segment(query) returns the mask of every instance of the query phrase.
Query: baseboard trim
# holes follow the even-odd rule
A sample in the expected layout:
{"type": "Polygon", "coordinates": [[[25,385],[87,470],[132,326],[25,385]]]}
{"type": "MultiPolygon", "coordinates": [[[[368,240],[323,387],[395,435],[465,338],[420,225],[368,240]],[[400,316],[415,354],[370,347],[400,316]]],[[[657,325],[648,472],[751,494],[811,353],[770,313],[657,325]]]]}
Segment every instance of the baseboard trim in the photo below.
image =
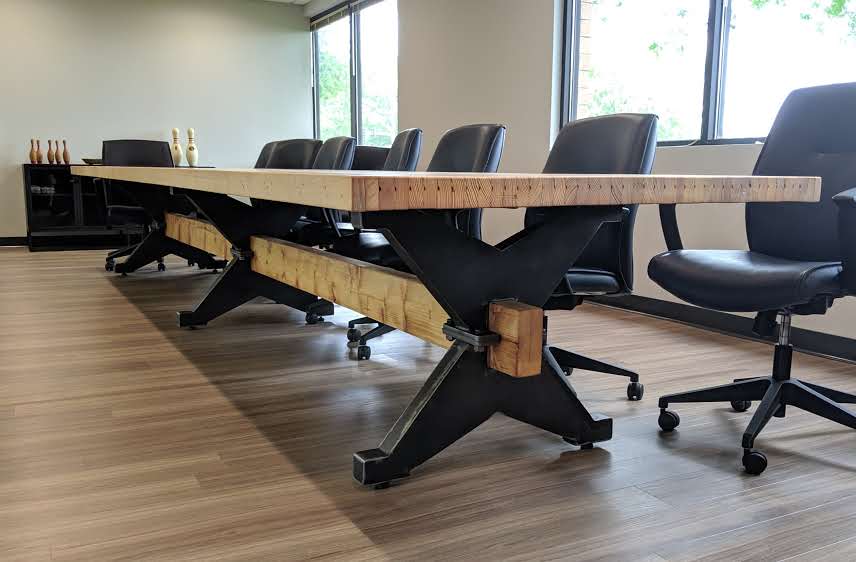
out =
{"type": "Polygon", "coordinates": [[[5,246],[27,246],[28,242],[26,237],[0,237],[0,247],[5,246]]]}
{"type": "MultiPolygon", "coordinates": [[[[774,338],[761,338],[752,331],[754,319],[721,312],[709,310],[689,305],[634,295],[616,297],[602,297],[587,299],[602,305],[628,310],[746,339],[774,344],[774,338]]],[[[810,354],[849,362],[856,363],[856,340],[848,338],[800,328],[792,328],[791,341],[795,349],[810,354]]]]}

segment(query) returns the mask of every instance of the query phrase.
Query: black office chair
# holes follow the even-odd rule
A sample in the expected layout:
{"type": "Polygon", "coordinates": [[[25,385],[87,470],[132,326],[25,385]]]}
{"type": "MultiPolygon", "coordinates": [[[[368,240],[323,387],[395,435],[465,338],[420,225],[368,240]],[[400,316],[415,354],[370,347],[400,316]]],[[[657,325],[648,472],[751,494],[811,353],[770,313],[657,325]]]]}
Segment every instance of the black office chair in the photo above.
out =
{"type": "MultiPolygon", "coordinates": [[[[503,148],[506,129],[503,125],[486,124],[463,126],[446,132],[441,139],[427,168],[428,172],[474,172],[493,173],[497,171],[503,148]]],[[[347,256],[383,266],[406,271],[406,266],[389,243],[381,233],[364,231],[354,236],[344,237],[334,245],[333,251],[347,256]]],[[[395,329],[370,318],[364,317],[350,321],[347,335],[350,347],[357,347],[357,360],[370,359],[371,350],[367,341],[390,332],[395,329]],[[378,324],[367,333],[362,333],[356,326],[364,324],[378,324]]],[[[390,171],[397,169],[410,172],[416,167],[421,146],[421,133],[405,131],[397,147],[395,142],[383,169],[390,171]]],[[[481,238],[481,209],[437,211],[446,215],[450,223],[475,238],[481,238]]]]}
{"type": "Polygon", "coordinates": [[[267,164],[274,149],[280,141],[272,141],[265,144],[262,149],[260,153],[254,166],[254,168],[259,169],[267,168],[267,164]]]}
{"type": "MultiPolygon", "coordinates": [[[[327,140],[321,146],[311,167],[315,170],[350,170],[353,164],[356,146],[356,140],[351,137],[336,137],[327,140]]],[[[311,208],[307,211],[306,218],[310,221],[322,226],[322,230],[326,232],[327,236],[316,237],[310,241],[303,240],[308,245],[326,245],[330,240],[332,236],[338,236],[337,227],[343,221],[340,210],[311,208]]],[[[307,234],[308,232],[305,228],[303,234],[307,234]]]]}
{"type": "Polygon", "coordinates": [[[312,167],[322,146],[322,141],[315,139],[290,139],[276,142],[272,149],[269,157],[263,167],[270,169],[308,169],[312,167]]]}
{"type": "MultiPolygon", "coordinates": [[[[657,116],[644,114],[616,114],[579,120],[568,124],[560,131],[543,170],[544,173],[567,174],[649,174],[653,165],[656,147],[657,116]]],[[[631,293],[633,284],[633,234],[638,205],[628,205],[622,222],[604,224],[544,307],[547,310],[572,310],[588,297],[624,296],[631,293]]],[[[631,400],[641,400],[645,387],[640,383],[638,374],[621,367],[558,348],[551,348],[554,358],[569,376],[574,368],[628,377],[627,397],[631,400]]],[[[555,210],[551,208],[529,208],[525,215],[525,226],[529,227],[544,221],[555,210]]]]}
{"type": "MultiPolygon", "coordinates": [[[[168,142],[143,140],[109,140],[102,143],[102,164],[106,166],[139,166],[174,167],[168,142]]],[[[139,233],[143,236],[147,235],[152,219],[143,207],[136,203],[132,194],[120,186],[122,182],[112,182],[108,189],[106,179],[103,187],[106,210],[106,222],[108,226],[122,230],[126,229],[134,233],[139,233]]],[[[140,243],[134,243],[108,253],[105,263],[105,270],[112,272],[115,268],[115,259],[130,255],[140,243]]],[[[159,271],[165,271],[164,258],[158,258],[157,265],[159,271]]]]}
{"type": "Polygon", "coordinates": [[[364,145],[358,145],[355,149],[355,154],[351,170],[364,171],[377,171],[382,169],[386,161],[390,148],[364,145]]]}
{"type": "Polygon", "coordinates": [[[772,417],[784,417],[788,404],[855,429],[856,416],[838,404],[856,402],[855,395],[790,378],[792,349],[789,338],[792,315],[824,314],[836,299],[856,293],[856,170],[856,82],[802,89],[792,92],[783,104],[754,168],[754,175],[822,176],[822,192],[820,204],[790,203],[755,203],[745,206],[749,250],[683,250],[673,205],[661,207],[661,219],[669,251],[652,258],[648,271],[651,278],[670,293],[697,306],[731,312],[757,312],[755,330],[762,336],[772,336],[778,323],[778,342],[775,347],[772,376],[740,379],[731,384],[661,397],[659,424],[663,431],[672,431],[681,423],[677,414],[666,409],[672,403],[699,402],[730,402],[735,411],[746,411],[754,400],[761,401],[743,436],[743,464],[748,474],[761,474],[768,464],[765,455],[753,448],[755,439],[772,417]]]}
{"type": "MultiPolygon", "coordinates": [[[[273,141],[264,145],[254,167],[258,169],[307,169],[311,167],[322,144],[321,140],[311,139],[293,139],[289,140],[273,141]]],[[[276,203],[262,199],[250,198],[251,205],[258,208],[271,205],[276,203]]]]}

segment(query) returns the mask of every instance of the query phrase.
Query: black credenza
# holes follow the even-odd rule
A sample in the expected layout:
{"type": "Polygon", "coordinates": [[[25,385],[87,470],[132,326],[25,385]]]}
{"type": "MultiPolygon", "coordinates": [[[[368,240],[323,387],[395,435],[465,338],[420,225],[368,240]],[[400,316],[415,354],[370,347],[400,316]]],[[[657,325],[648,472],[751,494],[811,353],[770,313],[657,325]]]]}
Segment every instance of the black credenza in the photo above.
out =
{"type": "Polygon", "coordinates": [[[113,248],[125,244],[126,235],[106,226],[106,205],[104,191],[100,182],[91,178],[72,177],[69,165],[37,164],[23,164],[22,169],[27,221],[27,242],[31,251],[46,250],[100,248],[113,248]]]}

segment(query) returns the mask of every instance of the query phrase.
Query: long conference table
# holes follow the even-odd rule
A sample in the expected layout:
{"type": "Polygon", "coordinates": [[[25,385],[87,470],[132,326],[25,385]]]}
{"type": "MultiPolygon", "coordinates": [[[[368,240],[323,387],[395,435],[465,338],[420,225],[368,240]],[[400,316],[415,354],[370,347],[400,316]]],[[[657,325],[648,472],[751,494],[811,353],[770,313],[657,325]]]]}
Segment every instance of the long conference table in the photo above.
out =
{"type": "Polygon", "coordinates": [[[547,326],[543,307],[566,271],[573,265],[602,224],[622,220],[624,205],[819,201],[820,177],[490,174],[309,171],[245,169],[197,169],[72,166],[74,175],[129,182],[138,190],[168,190],[173,197],[188,197],[204,219],[171,213],[167,207],[150,209],[166,236],[231,260],[228,267],[194,311],[186,312],[183,325],[199,324],[257,295],[277,294],[276,300],[306,311],[319,303],[336,303],[448,350],[378,447],[353,454],[353,476],[362,484],[382,487],[410,472],[498,412],[556,434],[572,444],[586,446],[612,438],[612,419],[587,411],[546,345],[547,326]],[[409,269],[408,274],[284,239],[310,206],[349,212],[355,228],[381,230],[409,269]],[[471,238],[455,229],[448,212],[455,209],[553,207],[544,223],[524,229],[496,246],[471,238]],[[253,206],[231,196],[253,198],[253,206]]]}

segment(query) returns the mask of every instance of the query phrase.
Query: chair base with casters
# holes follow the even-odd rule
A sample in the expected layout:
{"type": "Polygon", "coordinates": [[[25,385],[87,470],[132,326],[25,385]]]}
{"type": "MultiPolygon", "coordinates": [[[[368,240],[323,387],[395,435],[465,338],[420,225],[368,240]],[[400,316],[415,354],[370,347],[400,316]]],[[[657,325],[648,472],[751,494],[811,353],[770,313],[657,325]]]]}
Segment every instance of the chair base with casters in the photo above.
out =
{"type": "Polygon", "coordinates": [[[379,322],[368,317],[362,317],[348,322],[348,329],[347,333],[348,347],[357,349],[357,360],[366,360],[370,358],[371,354],[371,349],[367,344],[368,341],[396,330],[395,328],[379,322]],[[366,324],[377,324],[376,327],[364,333],[357,328],[357,326],[366,324]]]}
{"type": "Polygon", "coordinates": [[[628,399],[634,401],[641,400],[644,394],[644,385],[639,382],[639,374],[619,366],[601,361],[570,351],[554,347],[549,347],[551,352],[558,365],[567,376],[572,375],[574,369],[578,369],[595,372],[626,377],[630,379],[626,391],[628,399]]]}
{"type": "Polygon", "coordinates": [[[132,255],[141,242],[131,243],[131,234],[138,235],[143,239],[148,235],[149,230],[147,225],[150,220],[144,208],[136,206],[124,205],[112,205],[108,204],[106,220],[108,226],[118,229],[120,233],[126,235],[126,246],[108,253],[105,260],[105,271],[114,271],[116,259],[132,255]]]}
{"type": "Polygon", "coordinates": [[[744,412],[750,408],[753,401],[760,402],[742,437],[743,456],[742,462],[747,474],[760,475],[767,468],[767,458],[762,452],[754,449],[755,439],[773,417],[785,418],[787,406],[794,406],[856,430],[856,416],[839,404],[856,404],[856,395],[847,393],[791,378],[792,347],[789,342],[791,319],[791,311],[780,314],[779,339],[775,347],[772,376],[740,379],[729,384],[660,397],[659,404],[661,411],[658,422],[663,432],[671,432],[680,424],[680,418],[676,413],[667,409],[670,404],[705,402],[729,402],[735,411],[744,412]]]}
{"type": "MultiPolygon", "coordinates": [[[[605,271],[594,270],[587,268],[573,268],[565,275],[565,280],[544,306],[545,310],[573,310],[591,297],[606,298],[613,296],[621,296],[629,294],[621,290],[614,275],[605,271]],[[577,287],[586,294],[574,293],[577,287]]],[[[624,367],[588,357],[578,353],[557,348],[551,348],[558,364],[567,376],[571,376],[574,369],[625,377],[630,380],[626,388],[626,397],[632,401],[640,401],[644,395],[644,386],[639,380],[639,374],[624,367]]]]}

